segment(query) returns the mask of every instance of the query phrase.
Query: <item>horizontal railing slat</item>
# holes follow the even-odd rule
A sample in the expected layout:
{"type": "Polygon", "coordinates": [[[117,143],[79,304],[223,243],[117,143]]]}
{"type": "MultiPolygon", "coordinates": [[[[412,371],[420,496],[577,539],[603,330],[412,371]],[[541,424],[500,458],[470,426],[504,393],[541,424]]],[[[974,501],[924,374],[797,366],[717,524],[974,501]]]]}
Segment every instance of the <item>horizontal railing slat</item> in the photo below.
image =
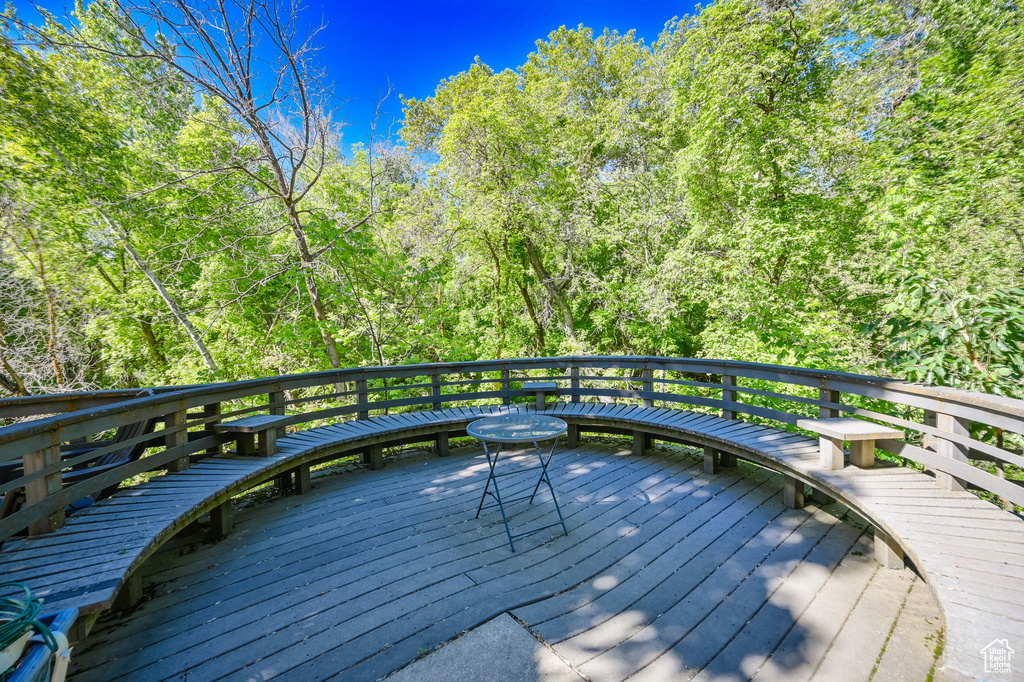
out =
{"type": "Polygon", "coordinates": [[[966,462],[943,456],[933,451],[900,441],[889,439],[882,439],[875,442],[877,447],[898,456],[915,461],[931,469],[949,474],[1006,499],[1018,505],[1024,506],[1024,489],[1010,481],[1000,478],[966,462]]]}
{"type": "Polygon", "coordinates": [[[935,411],[1001,428],[1016,433],[1024,433],[1024,418],[1008,414],[999,414],[985,408],[961,402],[954,402],[934,397],[869,385],[860,385],[847,382],[829,382],[829,388],[846,393],[898,403],[922,409],[935,411]]]}

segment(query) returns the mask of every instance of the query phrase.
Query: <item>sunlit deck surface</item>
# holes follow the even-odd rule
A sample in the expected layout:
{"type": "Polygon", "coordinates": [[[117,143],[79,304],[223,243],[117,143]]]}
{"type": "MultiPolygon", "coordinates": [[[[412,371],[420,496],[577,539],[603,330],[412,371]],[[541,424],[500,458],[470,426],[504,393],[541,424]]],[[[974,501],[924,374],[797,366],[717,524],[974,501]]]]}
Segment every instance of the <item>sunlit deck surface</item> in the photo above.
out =
{"type": "MultiPolygon", "coordinates": [[[[237,512],[234,533],[219,542],[207,543],[199,532],[184,533],[145,564],[146,599],[130,613],[104,617],[72,657],[74,680],[148,679],[377,679],[402,668],[449,640],[508,611],[586,678],[600,680],[756,679],[761,680],[923,680],[933,665],[941,624],[938,608],[926,585],[909,570],[887,570],[872,558],[870,528],[839,503],[793,511],[782,504],[783,477],[747,463],[707,476],[693,451],[660,446],[637,458],[627,446],[604,441],[558,450],[550,468],[570,533],[554,528],[517,540],[517,552],[510,551],[497,508],[473,519],[488,471],[479,445],[455,449],[450,458],[408,457],[390,462],[384,470],[348,472],[315,478],[313,493],[252,505],[237,512]]],[[[549,494],[542,494],[534,504],[511,504],[513,531],[556,518],[549,494]]],[[[533,486],[535,473],[503,479],[502,493],[510,497],[533,486]]],[[[474,651],[485,660],[495,652],[474,651]]]]}

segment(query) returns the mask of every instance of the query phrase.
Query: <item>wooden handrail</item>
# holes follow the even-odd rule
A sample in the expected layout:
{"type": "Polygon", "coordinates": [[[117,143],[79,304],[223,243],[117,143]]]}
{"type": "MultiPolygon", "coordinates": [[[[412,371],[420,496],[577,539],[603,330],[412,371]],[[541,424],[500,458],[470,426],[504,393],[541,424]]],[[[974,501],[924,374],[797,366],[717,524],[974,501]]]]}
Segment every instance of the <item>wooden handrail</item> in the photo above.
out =
{"type": "Polygon", "coordinates": [[[704,409],[733,417],[743,415],[789,428],[806,417],[860,416],[914,433],[922,444],[880,441],[877,446],[932,469],[947,486],[966,485],[994,493],[1018,505],[1024,505],[1024,489],[1016,483],[968,464],[965,457],[1024,467],[1024,456],[971,436],[971,424],[983,424],[1011,434],[1024,434],[1024,401],[952,388],[926,386],[866,375],[736,361],[638,356],[573,356],[355,368],[215,384],[155,389],[155,395],[136,399],[137,389],[0,400],[0,417],[18,409],[22,415],[60,412],[56,407],[91,405],[87,408],[0,428],[0,465],[22,466],[23,475],[0,486],[0,493],[24,487],[32,491],[28,505],[0,523],[0,539],[25,528],[48,529],[56,525],[65,505],[150,469],[187,467],[189,457],[216,452],[223,438],[210,434],[211,423],[253,413],[284,415],[289,426],[355,417],[363,419],[386,410],[435,409],[442,405],[534,399],[533,393],[521,389],[523,380],[557,381],[560,393],[574,402],[597,398],[633,401],[637,404],[704,409]],[[127,424],[151,419],[164,421],[164,428],[135,440],[152,442],[164,450],[61,490],[59,472],[83,460],[53,461],[53,447],[93,437],[127,424]],[[205,431],[189,440],[188,431],[205,431]]]}
{"type": "MultiPolygon", "coordinates": [[[[59,414],[121,402],[135,397],[147,388],[114,389],[0,398],[0,420],[15,419],[45,415],[59,414]]],[[[153,387],[147,389],[157,393],[165,393],[184,389],[201,387],[202,385],[153,387]]]]}

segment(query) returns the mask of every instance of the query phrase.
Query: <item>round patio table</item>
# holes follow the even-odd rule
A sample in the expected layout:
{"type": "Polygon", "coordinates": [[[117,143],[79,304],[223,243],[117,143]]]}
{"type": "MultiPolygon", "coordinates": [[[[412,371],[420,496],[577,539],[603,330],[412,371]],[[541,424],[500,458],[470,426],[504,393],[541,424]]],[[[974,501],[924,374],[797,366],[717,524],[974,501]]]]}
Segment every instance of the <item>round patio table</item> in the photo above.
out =
{"type": "Polygon", "coordinates": [[[568,534],[552,484],[548,475],[548,469],[558,437],[567,431],[567,424],[563,420],[543,415],[515,414],[484,418],[474,421],[467,426],[467,433],[482,442],[489,466],[489,474],[476,516],[478,519],[483,509],[498,507],[501,513],[511,550],[515,551],[513,539],[560,525],[566,535],[568,534]],[[531,504],[542,482],[550,489],[559,521],[512,535],[503,504],[529,499],[531,504]],[[503,445],[515,445],[532,443],[540,465],[498,474],[496,468],[503,445]],[[540,475],[531,495],[502,501],[497,478],[538,470],[540,475]],[[550,440],[551,444],[546,457],[540,447],[540,443],[550,440]],[[484,501],[489,494],[496,502],[484,507],[484,501]],[[492,454],[489,445],[496,446],[492,454]]]}

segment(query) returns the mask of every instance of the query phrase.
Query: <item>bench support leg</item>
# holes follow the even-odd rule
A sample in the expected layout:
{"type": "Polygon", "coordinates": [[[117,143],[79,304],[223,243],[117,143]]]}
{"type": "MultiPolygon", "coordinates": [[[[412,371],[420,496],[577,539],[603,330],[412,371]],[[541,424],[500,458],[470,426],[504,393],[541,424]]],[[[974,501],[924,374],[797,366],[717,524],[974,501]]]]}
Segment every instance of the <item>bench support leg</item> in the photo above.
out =
{"type": "Polygon", "coordinates": [[[828,470],[835,470],[844,468],[844,462],[843,441],[825,436],[819,436],[820,462],[821,468],[828,470]]]}
{"type": "Polygon", "coordinates": [[[719,463],[721,467],[728,468],[733,468],[737,466],[737,456],[731,453],[719,452],[719,463]]]}
{"type": "Polygon", "coordinates": [[[446,457],[450,455],[449,432],[443,431],[435,436],[435,452],[440,457],[446,457]]]}
{"type": "Polygon", "coordinates": [[[260,432],[259,441],[259,455],[265,457],[275,454],[277,450],[277,431],[274,427],[260,432]]]}
{"type": "Polygon", "coordinates": [[[835,499],[824,492],[824,491],[817,488],[812,488],[810,498],[817,506],[823,506],[834,503],[835,499]]]}
{"type": "Polygon", "coordinates": [[[211,524],[211,532],[216,538],[224,537],[230,533],[233,527],[233,514],[230,499],[211,510],[210,514],[211,524]]]}
{"type": "Polygon", "coordinates": [[[113,606],[113,611],[121,611],[126,610],[136,605],[142,599],[142,586],[141,571],[135,569],[129,576],[117,594],[114,601],[113,606]]]}
{"type": "Polygon", "coordinates": [[[579,426],[572,424],[568,424],[567,435],[566,433],[567,443],[567,448],[574,449],[578,447],[579,435],[579,426]]]}
{"type": "Polygon", "coordinates": [[[875,463],[875,449],[873,440],[865,440],[861,441],[851,441],[850,446],[851,464],[858,467],[865,468],[873,467],[875,463]]]}
{"type": "Polygon", "coordinates": [[[308,494],[311,490],[311,482],[310,465],[301,465],[294,470],[296,492],[299,494],[308,494]]]}
{"type": "Polygon", "coordinates": [[[719,473],[720,464],[719,459],[719,453],[716,452],[715,449],[708,446],[703,446],[703,466],[705,474],[715,474],[719,473]]]}
{"type": "Polygon", "coordinates": [[[249,433],[238,433],[236,439],[236,453],[241,456],[251,456],[256,454],[255,434],[249,433]]]}
{"type": "Polygon", "coordinates": [[[904,568],[904,556],[902,548],[895,541],[892,537],[880,529],[874,528],[874,551],[876,560],[885,567],[891,569],[900,569],[904,568]]]}
{"type": "Polygon", "coordinates": [[[85,639],[98,619],[100,613],[93,613],[78,617],[67,634],[70,644],[76,644],[85,639]]]}
{"type": "Polygon", "coordinates": [[[633,443],[633,454],[640,457],[648,444],[648,438],[646,434],[640,431],[632,431],[633,443]]]}
{"type": "Polygon", "coordinates": [[[364,453],[364,461],[367,462],[372,470],[379,470],[383,468],[383,460],[382,445],[372,445],[364,453]]]}
{"type": "Polygon", "coordinates": [[[293,487],[293,471],[289,470],[279,475],[274,478],[274,484],[278,489],[282,496],[289,494],[293,487]]]}
{"type": "Polygon", "coordinates": [[[804,483],[792,476],[784,475],[784,502],[787,507],[794,509],[802,509],[804,506],[804,483]]]}

